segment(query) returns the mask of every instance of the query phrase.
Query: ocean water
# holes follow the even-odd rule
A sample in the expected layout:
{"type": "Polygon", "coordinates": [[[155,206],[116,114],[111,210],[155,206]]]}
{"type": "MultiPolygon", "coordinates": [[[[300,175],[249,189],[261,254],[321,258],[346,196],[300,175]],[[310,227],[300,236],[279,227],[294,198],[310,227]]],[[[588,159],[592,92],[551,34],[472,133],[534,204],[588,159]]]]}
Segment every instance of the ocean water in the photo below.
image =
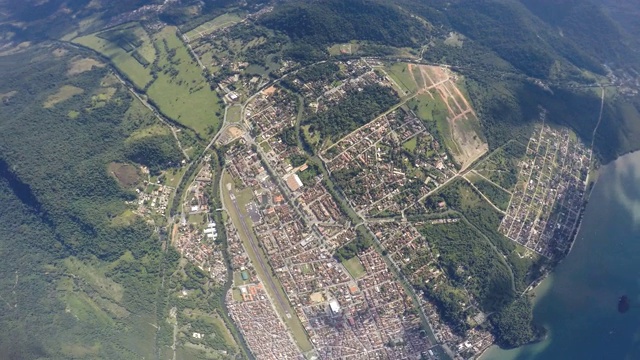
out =
{"type": "Polygon", "coordinates": [[[507,351],[495,347],[488,350],[481,360],[500,360],[567,359],[593,360],[640,359],[640,151],[622,157],[600,169],[600,174],[585,212],[583,222],[572,251],[550,276],[537,288],[534,311],[534,319],[548,329],[548,337],[542,342],[507,351]],[[617,310],[618,298],[624,294],[628,295],[633,308],[621,315],[617,310]]]}

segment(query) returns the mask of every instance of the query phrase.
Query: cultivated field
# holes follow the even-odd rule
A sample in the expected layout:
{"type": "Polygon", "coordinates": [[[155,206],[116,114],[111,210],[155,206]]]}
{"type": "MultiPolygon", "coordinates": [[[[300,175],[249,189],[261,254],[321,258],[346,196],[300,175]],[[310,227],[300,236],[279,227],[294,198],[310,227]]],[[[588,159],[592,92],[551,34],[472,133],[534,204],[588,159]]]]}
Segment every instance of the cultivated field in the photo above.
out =
{"type": "Polygon", "coordinates": [[[127,24],[105,31],[73,39],[74,42],[92,49],[100,53],[110,59],[115,67],[122,73],[138,88],[142,89],[153,80],[150,64],[155,60],[155,51],[148,35],[142,27],[136,23],[131,24],[127,24]]]}

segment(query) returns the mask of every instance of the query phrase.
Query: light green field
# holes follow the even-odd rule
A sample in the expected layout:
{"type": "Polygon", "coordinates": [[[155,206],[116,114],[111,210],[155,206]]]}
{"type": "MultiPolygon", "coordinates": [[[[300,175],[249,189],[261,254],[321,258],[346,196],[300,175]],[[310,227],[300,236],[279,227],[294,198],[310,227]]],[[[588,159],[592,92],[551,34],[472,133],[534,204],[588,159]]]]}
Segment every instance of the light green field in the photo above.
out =
{"type": "Polygon", "coordinates": [[[345,54],[353,54],[357,52],[360,46],[356,43],[352,42],[353,43],[349,43],[335,44],[333,45],[328,48],[328,51],[331,56],[337,56],[345,54]]]}
{"type": "MultiPolygon", "coordinates": [[[[100,33],[74,38],[73,42],[90,48],[100,53],[110,59],[114,66],[122,73],[138,88],[142,89],[153,80],[150,66],[146,67],[133,57],[133,51],[129,52],[116,44],[100,37],[100,33]]],[[[150,63],[154,61],[155,57],[155,51],[147,33],[137,24],[125,24],[115,29],[129,29],[143,44],[136,50],[150,63]]]]}
{"type": "Polygon", "coordinates": [[[356,279],[360,278],[361,276],[365,274],[365,270],[362,264],[357,256],[354,256],[354,257],[342,263],[343,265],[355,280],[356,279]]]}
{"type": "Polygon", "coordinates": [[[410,139],[403,144],[403,147],[409,151],[412,152],[416,149],[417,145],[417,137],[414,137],[410,139]]]}
{"type": "Polygon", "coordinates": [[[135,131],[127,138],[127,141],[138,140],[146,137],[157,136],[169,135],[172,133],[167,126],[162,125],[158,124],[155,124],[148,127],[142,128],[135,131]]]}
{"type": "Polygon", "coordinates": [[[239,123],[241,120],[242,106],[240,105],[236,105],[229,107],[227,111],[227,115],[226,119],[227,123],[239,123]]]}
{"type": "Polygon", "coordinates": [[[265,141],[259,144],[262,150],[266,153],[268,153],[272,151],[272,149],[270,145],[269,145],[267,141],[265,141]]]}
{"type": "Polygon", "coordinates": [[[388,73],[397,84],[406,92],[411,93],[415,93],[418,89],[418,87],[411,71],[410,72],[406,63],[395,63],[386,69],[388,73]]]}
{"type": "Polygon", "coordinates": [[[202,70],[199,66],[191,57],[187,49],[176,34],[176,29],[172,27],[167,27],[153,38],[160,53],[158,79],[148,88],[148,95],[162,112],[176,121],[194,130],[201,138],[206,138],[214,134],[219,128],[223,114],[222,101],[218,98],[216,93],[210,89],[210,85],[204,77],[202,70]],[[175,52],[175,56],[171,56],[165,49],[165,42],[170,52],[175,52]]]}
{"type": "Polygon", "coordinates": [[[460,151],[454,139],[447,119],[448,111],[446,105],[436,90],[429,90],[429,92],[433,97],[426,93],[417,95],[416,97],[409,102],[409,108],[415,112],[418,117],[425,121],[435,121],[438,132],[445,145],[453,155],[458,155],[460,151]]]}
{"type": "Polygon", "coordinates": [[[191,41],[215,31],[220,29],[226,27],[233,25],[241,21],[243,19],[238,14],[232,13],[227,13],[215,18],[212,20],[201,25],[190,31],[185,34],[189,39],[191,41]]]}
{"type": "Polygon", "coordinates": [[[81,278],[103,297],[111,299],[117,302],[121,302],[123,295],[123,288],[121,285],[106,277],[103,270],[88,265],[74,257],[71,257],[64,260],[64,264],[68,272],[73,274],[81,278]]]}
{"type": "Polygon", "coordinates": [[[48,108],[52,108],[57,104],[73,97],[74,96],[82,94],[85,91],[81,88],[69,85],[64,85],[54,94],[50,95],[47,99],[43,105],[43,107],[48,108]]]}

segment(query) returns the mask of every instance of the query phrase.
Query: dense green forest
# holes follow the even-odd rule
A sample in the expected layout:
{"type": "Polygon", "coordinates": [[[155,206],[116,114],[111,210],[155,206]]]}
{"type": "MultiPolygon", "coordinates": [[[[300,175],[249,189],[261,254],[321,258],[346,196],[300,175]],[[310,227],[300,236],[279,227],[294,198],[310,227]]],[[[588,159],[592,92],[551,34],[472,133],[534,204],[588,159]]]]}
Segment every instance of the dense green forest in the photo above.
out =
{"type": "Polygon", "coordinates": [[[351,40],[370,40],[385,45],[400,47],[414,47],[422,45],[430,30],[420,21],[411,17],[393,5],[385,2],[373,0],[354,0],[350,1],[332,0],[324,0],[316,2],[289,2],[277,7],[274,11],[260,19],[259,23],[269,28],[280,31],[288,35],[293,41],[325,46],[332,43],[347,42],[351,40]]]}
{"type": "Polygon", "coordinates": [[[640,58],[638,52],[632,50],[629,46],[629,41],[634,41],[629,35],[624,33],[622,27],[614,22],[607,12],[606,8],[591,0],[567,0],[563,1],[541,0],[520,0],[524,5],[534,14],[555,28],[559,29],[563,35],[570,39],[587,54],[603,63],[607,62],[616,64],[638,66],[640,58]]]}
{"type": "Polygon", "coordinates": [[[364,86],[361,91],[351,91],[347,93],[346,97],[334,106],[330,106],[327,110],[312,115],[303,120],[303,124],[311,125],[309,129],[311,133],[318,131],[323,139],[337,140],[346,134],[371,121],[378,115],[399,101],[399,99],[396,93],[390,88],[376,84],[364,86]]]}
{"type": "MultiPolygon", "coordinates": [[[[127,208],[124,201],[136,198],[132,191],[123,187],[107,171],[108,164],[115,161],[126,162],[127,138],[137,129],[153,125],[154,117],[135,106],[129,94],[117,82],[109,81],[108,68],[101,68],[71,76],[65,75],[72,56],[85,54],[70,53],[57,58],[51,55],[52,47],[36,46],[24,52],[0,58],[0,93],[14,93],[0,108],[0,194],[3,206],[0,212],[0,248],[3,255],[1,296],[6,307],[0,314],[0,348],[16,352],[15,359],[43,357],[56,359],[83,356],[120,359],[152,357],[167,338],[155,335],[165,326],[162,275],[177,264],[177,258],[166,257],[157,234],[143,221],[135,216],[126,221],[116,221],[126,215],[127,208]],[[112,92],[111,98],[97,105],[93,96],[112,92]],[[75,87],[74,97],[67,93],[71,86],[75,87]]],[[[151,145],[156,139],[152,136],[143,141],[151,145]]]]}

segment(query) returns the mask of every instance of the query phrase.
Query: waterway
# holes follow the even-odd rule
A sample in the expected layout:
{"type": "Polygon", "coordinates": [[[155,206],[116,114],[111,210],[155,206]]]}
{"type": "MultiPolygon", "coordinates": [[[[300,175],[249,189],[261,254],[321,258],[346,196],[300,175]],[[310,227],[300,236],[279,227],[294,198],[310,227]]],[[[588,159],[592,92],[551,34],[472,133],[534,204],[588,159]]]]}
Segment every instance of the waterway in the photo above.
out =
{"type": "Polygon", "coordinates": [[[534,317],[537,322],[547,328],[549,336],[542,342],[507,351],[494,348],[488,350],[481,360],[527,360],[542,359],[546,360],[565,359],[597,360],[640,359],[640,151],[622,157],[600,169],[600,176],[594,188],[572,251],[556,269],[536,290],[534,317]],[[618,298],[627,293],[633,307],[624,315],[617,312],[618,298]]]}

